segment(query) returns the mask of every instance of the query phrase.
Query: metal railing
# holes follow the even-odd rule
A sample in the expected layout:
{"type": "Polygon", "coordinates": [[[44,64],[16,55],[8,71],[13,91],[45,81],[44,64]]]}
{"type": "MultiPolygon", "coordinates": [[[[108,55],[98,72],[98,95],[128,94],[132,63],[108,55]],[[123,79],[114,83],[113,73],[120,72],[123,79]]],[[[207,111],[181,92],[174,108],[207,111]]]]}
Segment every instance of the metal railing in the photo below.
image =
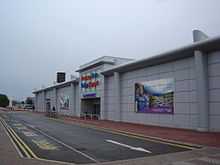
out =
{"type": "Polygon", "coordinates": [[[82,113],[81,112],[78,116],[75,112],[59,112],[59,114],[56,110],[55,112],[50,110],[46,110],[45,112],[45,116],[48,117],[58,117],[64,119],[88,119],[92,120],[94,119],[98,120],[100,119],[100,115],[98,114],[82,113]]]}

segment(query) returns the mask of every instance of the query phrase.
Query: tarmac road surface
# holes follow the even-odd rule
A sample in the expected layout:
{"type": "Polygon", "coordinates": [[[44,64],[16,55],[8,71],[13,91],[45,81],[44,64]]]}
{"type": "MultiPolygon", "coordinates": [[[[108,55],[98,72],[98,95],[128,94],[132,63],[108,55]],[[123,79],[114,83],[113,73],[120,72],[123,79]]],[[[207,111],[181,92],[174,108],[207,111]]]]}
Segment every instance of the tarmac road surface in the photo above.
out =
{"type": "Polygon", "coordinates": [[[49,160],[81,164],[101,162],[105,162],[137,158],[144,157],[148,157],[156,155],[161,155],[170,153],[181,152],[189,150],[198,150],[195,147],[172,143],[160,142],[152,139],[106,130],[104,129],[87,127],[86,125],[72,124],[65,123],[60,121],[40,116],[37,116],[25,113],[6,113],[8,114],[2,115],[0,119],[11,138],[17,147],[17,149],[21,156],[31,158],[45,159],[49,160]]]}

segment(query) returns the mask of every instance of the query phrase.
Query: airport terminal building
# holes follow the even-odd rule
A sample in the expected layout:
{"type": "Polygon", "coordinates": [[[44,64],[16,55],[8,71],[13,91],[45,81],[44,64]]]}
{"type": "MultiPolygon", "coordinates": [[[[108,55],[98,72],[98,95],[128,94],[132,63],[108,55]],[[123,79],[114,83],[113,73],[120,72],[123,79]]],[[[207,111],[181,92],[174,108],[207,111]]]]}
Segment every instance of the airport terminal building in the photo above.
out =
{"type": "Polygon", "coordinates": [[[58,83],[52,86],[41,89],[34,92],[36,98],[35,109],[37,111],[42,112],[53,107],[57,110],[59,114],[74,114],[78,116],[83,113],[101,116],[100,120],[108,120],[128,122],[177,128],[189,129],[203,131],[220,131],[220,41],[220,37],[212,38],[206,38],[200,31],[194,31],[194,43],[190,45],[145,59],[137,60],[116,57],[104,56],[80,66],[77,72],[79,72],[79,77],[73,79],[67,82],[58,83]]]}

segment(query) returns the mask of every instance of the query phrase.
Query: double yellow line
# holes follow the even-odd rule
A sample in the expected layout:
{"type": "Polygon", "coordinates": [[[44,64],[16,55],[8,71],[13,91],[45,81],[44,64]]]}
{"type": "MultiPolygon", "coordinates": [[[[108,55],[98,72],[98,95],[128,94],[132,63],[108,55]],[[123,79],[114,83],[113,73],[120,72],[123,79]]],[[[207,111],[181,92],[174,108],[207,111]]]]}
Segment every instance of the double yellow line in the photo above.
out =
{"type": "Polygon", "coordinates": [[[1,116],[0,119],[0,120],[5,129],[9,134],[10,136],[17,145],[21,150],[23,154],[21,154],[25,157],[32,158],[38,158],[33,152],[25,143],[14,131],[4,120],[1,116]]]}
{"type": "MultiPolygon", "coordinates": [[[[62,121],[58,119],[61,123],[62,122],[74,125],[80,126],[85,128],[89,128],[105,132],[109,132],[110,133],[115,134],[132,138],[139,139],[146,141],[148,141],[162,144],[176,147],[190,150],[198,150],[202,147],[193,146],[184,144],[180,144],[177,142],[171,142],[163,140],[147,137],[141,135],[137,135],[127,132],[120,131],[107,128],[94,126],[89,124],[84,124],[83,122],[83,124],[76,122],[73,123],[65,121],[62,121]]],[[[57,119],[50,119],[52,120],[56,120],[57,122],[57,119]]]]}
{"type": "Polygon", "coordinates": [[[19,150],[20,153],[22,151],[23,152],[22,156],[29,158],[34,158],[38,160],[49,162],[57,163],[62,164],[70,164],[72,165],[72,163],[61,161],[52,160],[48,159],[41,158],[36,156],[33,152],[25,143],[14,131],[5,121],[0,115],[0,120],[5,129],[8,133],[9,135],[16,144],[21,150],[21,151],[19,150]]]}

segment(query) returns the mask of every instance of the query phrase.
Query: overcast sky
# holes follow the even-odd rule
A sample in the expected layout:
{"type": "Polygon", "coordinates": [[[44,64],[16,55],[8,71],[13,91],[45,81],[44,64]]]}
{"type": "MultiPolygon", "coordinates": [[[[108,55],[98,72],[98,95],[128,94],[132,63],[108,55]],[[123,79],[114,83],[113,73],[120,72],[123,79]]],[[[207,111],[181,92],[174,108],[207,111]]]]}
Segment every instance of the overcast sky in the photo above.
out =
{"type": "Polygon", "coordinates": [[[16,99],[25,100],[27,96],[31,96],[35,88],[39,89],[44,85],[48,86],[52,85],[56,78],[56,71],[67,71],[67,80],[70,80],[70,74],[78,75],[75,71],[82,65],[89,61],[105,55],[125,57],[139,59],[156,55],[160,53],[184,46],[192,43],[192,30],[197,29],[201,30],[211,37],[220,36],[220,0],[0,0],[0,93],[4,93],[16,99]]]}

